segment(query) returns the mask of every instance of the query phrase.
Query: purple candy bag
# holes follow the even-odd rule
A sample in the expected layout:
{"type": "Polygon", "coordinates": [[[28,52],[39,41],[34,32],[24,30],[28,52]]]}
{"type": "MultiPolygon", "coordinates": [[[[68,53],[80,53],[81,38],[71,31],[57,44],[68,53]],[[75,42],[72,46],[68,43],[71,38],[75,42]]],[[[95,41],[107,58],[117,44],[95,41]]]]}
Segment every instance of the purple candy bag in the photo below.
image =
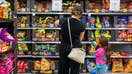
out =
{"type": "Polygon", "coordinates": [[[2,28],[0,34],[1,39],[2,39],[9,42],[16,42],[16,39],[7,32],[7,28],[2,28]]]}

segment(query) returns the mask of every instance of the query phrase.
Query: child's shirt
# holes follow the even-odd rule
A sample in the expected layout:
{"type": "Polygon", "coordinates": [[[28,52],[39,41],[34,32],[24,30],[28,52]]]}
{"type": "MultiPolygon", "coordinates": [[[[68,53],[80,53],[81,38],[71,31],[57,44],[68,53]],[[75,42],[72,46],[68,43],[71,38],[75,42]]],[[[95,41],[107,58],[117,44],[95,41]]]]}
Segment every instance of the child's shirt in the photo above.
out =
{"type": "Polygon", "coordinates": [[[96,64],[106,64],[106,58],[105,49],[103,48],[98,48],[96,51],[96,64]]]}

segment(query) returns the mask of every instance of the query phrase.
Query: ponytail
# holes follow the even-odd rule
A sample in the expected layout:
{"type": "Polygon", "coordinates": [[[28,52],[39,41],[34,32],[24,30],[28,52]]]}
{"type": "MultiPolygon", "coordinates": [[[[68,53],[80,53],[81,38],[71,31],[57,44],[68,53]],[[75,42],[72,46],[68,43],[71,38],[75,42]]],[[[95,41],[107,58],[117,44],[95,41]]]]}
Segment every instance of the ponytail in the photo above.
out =
{"type": "Polygon", "coordinates": [[[106,46],[105,47],[106,59],[106,64],[110,64],[111,62],[111,56],[110,45],[106,46]]]}

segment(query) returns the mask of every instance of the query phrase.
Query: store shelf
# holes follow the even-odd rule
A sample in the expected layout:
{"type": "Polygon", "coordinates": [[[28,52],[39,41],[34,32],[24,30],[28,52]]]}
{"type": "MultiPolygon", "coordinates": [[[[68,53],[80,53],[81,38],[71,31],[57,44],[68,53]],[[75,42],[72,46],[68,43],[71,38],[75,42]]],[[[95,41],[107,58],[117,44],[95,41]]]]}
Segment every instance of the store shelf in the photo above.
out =
{"type": "Polygon", "coordinates": [[[90,44],[92,42],[85,41],[80,42],[83,44],[90,44]]]}
{"type": "Polygon", "coordinates": [[[54,58],[59,58],[59,56],[31,56],[34,58],[51,58],[49,59],[54,58]]]}
{"type": "Polygon", "coordinates": [[[70,15],[72,13],[64,12],[32,12],[35,13],[37,15],[47,14],[48,15],[70,15]]]}
{"type": "MultiPolygon", "coordinates": [[[[86,30],[132,30],[132,28],[86,28],[86,30]]],[[[16,28],[21,30],[34,29],[39,29],[52,30],[61,30],[61,28],[57,27],[46,28],[42,28],[36,27],[34,28],[29,27],[25,28],[16,28]]]]}
{"type": "Polygon", "coordinates": [[[132,56],[119,56],[121,57],[117,56],[111,56],[111,58],[132,58],[132,56]]]}
{"type": "Polygon", "coordinates": [[[28,15],[33,13],[31,12],[18,12],[15,14],[22,15],[28,15]]]}
{"type": "Polygon", "coordinates": [[[33,28],[30,27],[26,27],[28,28],[16,28],[19,30],[31,30],[33,28]]]}
{"type": "Polygon", "coordinates": [[[132,42],[116,42],[113,41],[109,42],[109,44],[132,44],[132,42]]]}
{"type": "Polygon", "coordinates": [[[87,55],[86,58],[96,58],[96,56],[91,56],[87,55]]]}
{"type": "Polygon", "coordinates": [[[122,72],[113,72],[113,73],[108,71],[106,74],[132,74],[132,73],[128,73],[122,72]]]}
{"type": "Polygon", "coordinates": [[[14,21],[16,19],[8,19],[0,18],[0,23],[9,23],[14,21]]]}
{"type": "MultiPolygon", "coordinates": [[[[60,44],[62,42],[58,41],[53,41],[55,42],[49,41],[45,42],[33,41],[17,41],[17,43],[37,43],[50,44],[60,44]]],[[[109,44],[132,44],[132,42],[120,42],[114,41],[110,41],[109,44]]],[[[83,41],[80,43],[85,44],[91,44],[91,42],[87,41],[83,41]]]]}
{"type": "Polygon", "coordinates": [[[132,30],[132,28],[86,28],[86,30],[132,30]]]}
{"type": "Polygon", "coordinates": [[[17,43],[32,43],[32,41],[17,41],[17,43]]]}
{"type": "MultiPolygon", "coordinates": [[[[109,44],[132,44],[132,42],[122,42],[114,41],[110,41],[109,44]]],[[[92,43],[88,41],[84,41],[84,44],[90,44],[92,43]]],[[[83,42],[82,43],[83,45],[83,42]]]]}
{"type": "Polygon", "coordinates": [[[30,30],[35,29],[39,29],[52,30],[61,30],[61,28],[54,28],[56,27],[52,28],[40,28],[34,27],[36,28],[27,27],[29,28],[16,28],[19,30],[30,30]]]}
{"type": "MultiPolygon", "coordinates": [[[[18,58],[51,58],[49,59],[54,58],[56,58],[57,59],[61,57],[57,56],[42,56],[30,55],[17,55],[18,58]]],[[[119,56],[121,57],[117,56],[111,56],[111,58],[132,58],[132,56],[119,56]]],[[[84,58],[96,58],[96,56],[90,56],[88,55],[84,58]]]]}
{"type": "Polygon", "coordinates": [[[31,73],[16,73],[19,74],[33,74],[31,73]]]}
{"type": "Polygon", "coordinates": [[[33,56],[31,55],[17,55],[17,58],[31,58],[33,56]]]}
{"type": "MultiPolygon", "coordinates": [[[[119,56],[121,57],[117,56],[111,56],[111,58],[132,58],[132,56],[119,56]]],[[[87,55],[86,58],[96,58],[96,56],[91,56],[87,55]]]]}
{"type": "MultiPolygon", "coordinates": [[[[56,58],[56,59],[61,57],[57,56],[30,56],[33,58],[56,58]]],[[[86,56],[86,58],[95,58],[95,56],[86,56]]]]}
{"type": "Polygon", "coordinates": [[[85,15],[132,15],[132,13],[127,12],[129,13],[116,12],[112,12],[104,13],[101,12],[97,13],[93,13],[87,12],[89,13],[82,13],[85,15]]]}
{"type": "Polygon", "coordinates": [[[31,42],[33,43],[37,43],[48,44],[60,44],[61,42],[60,41],[56,41],[52,42],[49,41],[45,42],[31,42]]]}
{"type": "Polygon", "coordinates": [[[30,29],[40,29],[51,30],[61,30],[61,28],[54,27],[52,28],[40,28],[37,27],[33,28],[30,29]]]}
{"type": "MultiPolygon", "coordinates": [[[[18,12],[16,13],[20,15],[21,14],[30,14],[41,15],[45,15],[43,14],[48,15],[70,15],[72,13],[64,12],[18,12]]],[[[89,13],[83,13],[83,15],[132,15],[132,13],[113,13],[115,12],[111,13],[113,12],[107,13],[100,13],[102,12],[97,13],[93,13],[87,12],[89,13]]]]}
{"type": "MultiPolygon", "coordinates": [[[[127,73],[119,72],[111,73],[113,72],[108,72],[105,74],[132,74],[132,73],[127,73]]],[[[84,73],[80,72],[79,74],[91,74],[87,72],[88,73],[84,73]]],[[[53,71],[56,73],[54,74],[58,74],[58,70],[53,71]]],[[[32,73],[35,73],[39,71],[37,71],[32,71],[32,73]]]]}

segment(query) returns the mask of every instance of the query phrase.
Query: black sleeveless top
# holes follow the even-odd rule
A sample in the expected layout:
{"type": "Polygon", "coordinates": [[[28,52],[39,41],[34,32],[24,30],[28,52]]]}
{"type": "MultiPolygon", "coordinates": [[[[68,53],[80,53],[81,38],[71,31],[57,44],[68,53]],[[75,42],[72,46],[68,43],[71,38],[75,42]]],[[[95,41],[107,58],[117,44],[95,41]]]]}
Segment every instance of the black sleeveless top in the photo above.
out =
{"type": "MultiPolygon", "coordinates": [[[[81,43],[80,42],[80,33],[84,31],[85,31],[85,27],[82,22],[74,18],[70,18],[70,23],[71,33],[72,39],[73,47],[80,47],[81,43]]],[[[61,33],[62,38],[61,43],[63,44],[70,45],[69,31],[68,28],[68,18],[62,18],[64,19],[60,19],[61,33]]]]}

